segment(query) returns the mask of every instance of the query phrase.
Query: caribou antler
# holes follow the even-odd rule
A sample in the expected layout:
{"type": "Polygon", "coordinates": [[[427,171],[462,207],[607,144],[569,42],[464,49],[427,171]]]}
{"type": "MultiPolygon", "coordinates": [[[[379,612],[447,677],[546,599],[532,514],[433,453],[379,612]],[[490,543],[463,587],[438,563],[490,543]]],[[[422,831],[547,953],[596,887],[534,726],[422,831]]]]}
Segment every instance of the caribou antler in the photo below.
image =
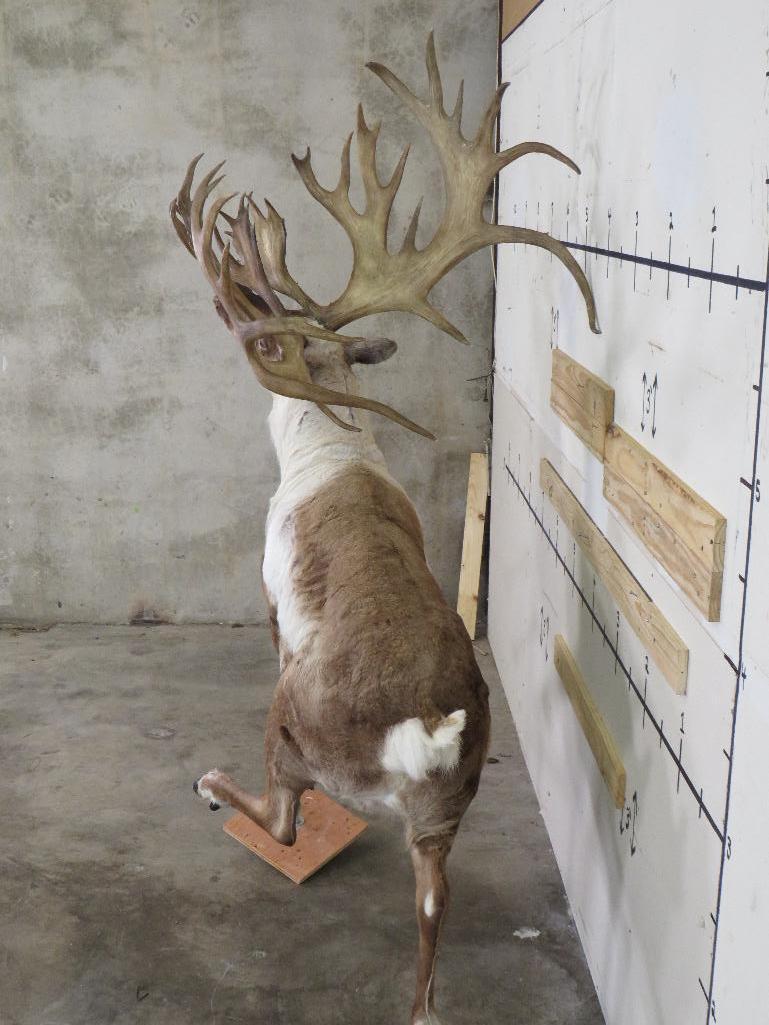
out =
{"type": "Polygon", "coordinates": [[[362,214],[355,209],[349,197],[351,133],[343,147],[339,180],[333,191],[321,187],[313,171],[309,147],[305,157],[292,159],[309,193],[342,225],[353,247],[353,268],[341,296],[326,305],[316,302],[296,281],[286,267],[286,232],[283,220],[267,200],[264,214],[249,194],[241,196],[234,218],[223,210],[234,195],[213,200],[205,213],[207,201],[220,180],[221,164],[208,173],[191,194],[198,156],[191,162],[181,188],[171,205],[171,219],[182,243],[201,265],[214,291],[218,311],[240,341],[261,384],[277,394],[313,401],[336,423],[349,430],[359,429],[340,420],[328,407],[334,405],[373,410],[426,437],[434,436],[390,407],[361,396],[344,394],[313,384],[303,353],[306,337],[330,339],[344,346],[359,339],[335,333],[354,320],[376,313],[399,311],[418,315],[464,343],[464,335],[428,302],[432,287],[461,260],[488,245],[514,241],[543,248],[555,255],[573,276],[585,300],[591,329],[599,334],[593,295],[584,273],[567,248],[544,232],[486,222],[482,210],[490,183],[504,167],[528,153],[547,154],[579,173],[579,168],[568,157],[547,144],[527,141],[496,154],[492,134],[507,84],[499,86],[474,139],[465,139],[461,129],[463,85],[451,115],[444,109],[442,85],[432,32],[428,38],[426,58],[430,95],[424,102],[385,66],[374,62],[367,65],[415,115],[434,143],[440,159],[445,189],[445,209],[440,225],[425,249],[415,248],[421,201],[416,207],[399,251],[389,252],[387,241],[389,219],[406,163],[408,147],[404,149],[388,182],[380,182],[375,157],[380,124],[369,127],[359,105],[355,137],[366,203],[362,214]],[[228,226],[231,242],[225,242],[217,225],[220,216],[228,226]],[[299,311],[287,311],[277,292],[297,303],[299,311]]]}
{"type": "Polygon", "coordinates": [[[345,394],[313,384],[303,353],[306,336],[347,343],[367,340],[350,336],[342,337],[308,317],[287,312],[267,279],[247,205],[250,196],[240,196],[237,214],[233,219],[223,209],[235,194],[218,198],[205,210],[208,199],[223,177],[216,177],[223,164],[219,164],[203,177],[192,196],[191,189],[200,154],[190,163],[182,185],[170,208],[172,222],[182,243],[201,265],[214,291],[217,310],[242,346],[261,384],[274,393],[315,402],[323,412],[341,427],[355,432],[360,429],[339,419],[327,406],[334,405],[367,409],[378,413],[415,432],[433,440],[433,435],[389,406],[362,396],[345,394]],[[216,224],[221,215],[230,227],[230,233],[241,257],[240,261],[231,254],[231,243],[223,241],[216,224]],[[214,249],[215,239],[222,251],[218,257],[214,249]],[[275,344],[267,343],[272,336],[275,344]]]}
{"type": "Polygon", "coordinates": [[[415,210],[399,252],[387,250],[387,229],[391,210],[402,176],[409,149],[404,149],[388,183],[380,183],[376,166],[376,148],[380,125],[369,128],[359,105],[356,142],[366,201],[364,212],[358,213],[349,199],[351,134],[343,147],[339,180],[333,191],[321,187],[313,171],[309,147],[304,157],[292,159],[309,193],[341,224],[353,247],[353,268],[343,294],[327,305],[319,305],[306,294],[289,273],[285,261],[285,225],[270,205],[266,217],[257,209],[256,231],[271,283],[328,328],[337,329],[365,315],[398,310],[420,316],[459,340],[466,341],[462,333],[427,301],[433,285],[461,260],[486,246],[506,242],[518,242],[544,248],[561,260],[577,282],[586,303],[591,330],[599,333],[592,291],[580,266],[565,246],[542,231],[488,223],[483,217],[483,204],[490,184],[502,168],[529,153],[549,155],[579,173],[577,165],[554,147],[538,142],[522,143],[498,153],[493,149],[493,130],[507,84],[502,83],[485,113],[475,138],[467,140],[461,130],[463,88],[461,84],[453,113],[444,110],[442,85],[432,32],[428,38],[426,59],[430,92],[429,102],[423,101],[386,67],[373,61],[367,65],[415,115],[434,143],[440,159],[445,189],[445,210],[440,224],[428,246],[418,251],[415,244],[421,201],[415,210]]]}

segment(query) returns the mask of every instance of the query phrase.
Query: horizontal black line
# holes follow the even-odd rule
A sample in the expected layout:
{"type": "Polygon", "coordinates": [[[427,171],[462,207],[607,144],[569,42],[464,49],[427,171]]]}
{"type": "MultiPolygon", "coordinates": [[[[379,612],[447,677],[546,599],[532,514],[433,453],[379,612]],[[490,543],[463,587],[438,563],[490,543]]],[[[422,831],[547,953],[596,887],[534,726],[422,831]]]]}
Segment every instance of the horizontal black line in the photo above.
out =
{"type": "Polygon", "coordinates": [[[615,251],[604,248],[571,241],[560,240],[567,248],[583,252],[620,260],[621,261],[667,271],[674,273],[741,288],[751,291],[763,293],[767,290],[766,280],[751,279],[736,275],[722,274],[714,271],[682,265],[622,252],[615,251]]]}
{"type": "Polygon", "coordinates": [[[741,476],[740,481],[744,486],[750,490],[753,490],[753,484],[749,481],[743,477],[742,478],[741,476]]]}
{"type": "Polygon", "coordinates": [[[563,569],[579,595],[581,600],[603,637],[628,683],[643,708],[646,715],[659,736],[661,749],[664,745],[678,769],[680,775],[697,801],[700,808],[721,843],[723,843],[723,834],[702,799],[702,790],[697,791],[680,758],[664,734],[661,723],[658,724],[644,697],[633,679],[632,674],[625,665],[614,643],[596,614],[573,574],[546,529],[543,522],[512,471],[505,461],[505,468],[563,569]]]}

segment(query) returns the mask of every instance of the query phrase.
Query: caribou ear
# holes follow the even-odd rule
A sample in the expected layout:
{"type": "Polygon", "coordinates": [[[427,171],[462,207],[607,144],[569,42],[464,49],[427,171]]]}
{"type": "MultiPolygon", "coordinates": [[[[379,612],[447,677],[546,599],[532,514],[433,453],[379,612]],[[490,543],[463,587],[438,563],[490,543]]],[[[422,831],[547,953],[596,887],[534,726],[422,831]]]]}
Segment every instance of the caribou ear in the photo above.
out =
{"type": "Polygon", "coordinates": [[[345,346],[345,357],[349,365],[357,363],[364,364],[375,364],[383,362],[393,356],[397,350],[397,342],[386,338],[376,338],[351,342],[345,346]]]}

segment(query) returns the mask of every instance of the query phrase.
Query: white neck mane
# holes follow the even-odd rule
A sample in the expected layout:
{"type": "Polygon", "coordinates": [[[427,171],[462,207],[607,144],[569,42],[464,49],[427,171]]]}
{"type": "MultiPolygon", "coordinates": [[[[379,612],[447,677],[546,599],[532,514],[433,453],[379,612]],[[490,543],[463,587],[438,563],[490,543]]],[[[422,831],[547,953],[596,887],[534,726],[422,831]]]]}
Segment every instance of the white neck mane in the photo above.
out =
{"type": "Polygon", "coordinates": [[[346,431],[336,425],[318,409],[313,403],[275,395],[268,422],[281,473],[281,490],[291,479],[311,473],[318,476],[318,485],[345,465],[355,461],[371,464],[381,472],[387,473],[386,463],[370,428],[368,412],[358,409],[339,409],[339,415],[361,429],[359,433],[346,431]]]}
{"type": "Polygon", "coordinates": [[[312,403],[275,395],[268,423],[280,466],[281,482],[270,503],[266,527],[266,539],[262,573],[266,592],[277,613],[281,637],[281,647],[290,652],[296,651],[313,635],[314,623],[306,618],[295,596],[292,581],[292,569],[294,557],[293,512],[331,479],[352,466],[362,466],[378,473],[396,487],[400,487],[389,475],[384,458],[373,437],[366,412],[358,409],[342,409],[340,414],[361,429],[359,433],[347,432],[333,423],[312,403]]]}

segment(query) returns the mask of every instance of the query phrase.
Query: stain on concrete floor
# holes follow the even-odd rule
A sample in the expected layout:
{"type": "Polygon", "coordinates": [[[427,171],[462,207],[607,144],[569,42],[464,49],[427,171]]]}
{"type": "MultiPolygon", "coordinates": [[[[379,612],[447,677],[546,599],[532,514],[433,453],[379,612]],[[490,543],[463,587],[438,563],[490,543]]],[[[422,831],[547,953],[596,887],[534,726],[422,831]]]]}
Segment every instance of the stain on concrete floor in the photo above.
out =
{"type": "MultiPolygon", "coordinates": [[[[262,727],[278,670],[266,629],[255,627],[77,627],[57,627],[45,633],[0,633],[0,798],[5,813],[0,839],[0,957],[3,985],[0,1020],[8,1025],[159,1025],[248,1023],[270,1025],[382,1025],[409,1021],[416,938],[412,873],[396,820],[376,817],[363,837],[303,887],[296,887],[221,832],[226,810],[212,815],[192,795],[191,780],[216,764],[256,790],[260,785],[262,727]]],[[[477,657],[491,687],[494,714],[492,747],[479,794],[464,821],[450,864],[452,903],[445,931],[438,977],[438,1006],[445,1024],[602,1025],[602,1018],[500,685],[485,643],[479,643],[477,657]],[[523,930],[539,930],[524,942],[515,934],[523,930]]]]}

